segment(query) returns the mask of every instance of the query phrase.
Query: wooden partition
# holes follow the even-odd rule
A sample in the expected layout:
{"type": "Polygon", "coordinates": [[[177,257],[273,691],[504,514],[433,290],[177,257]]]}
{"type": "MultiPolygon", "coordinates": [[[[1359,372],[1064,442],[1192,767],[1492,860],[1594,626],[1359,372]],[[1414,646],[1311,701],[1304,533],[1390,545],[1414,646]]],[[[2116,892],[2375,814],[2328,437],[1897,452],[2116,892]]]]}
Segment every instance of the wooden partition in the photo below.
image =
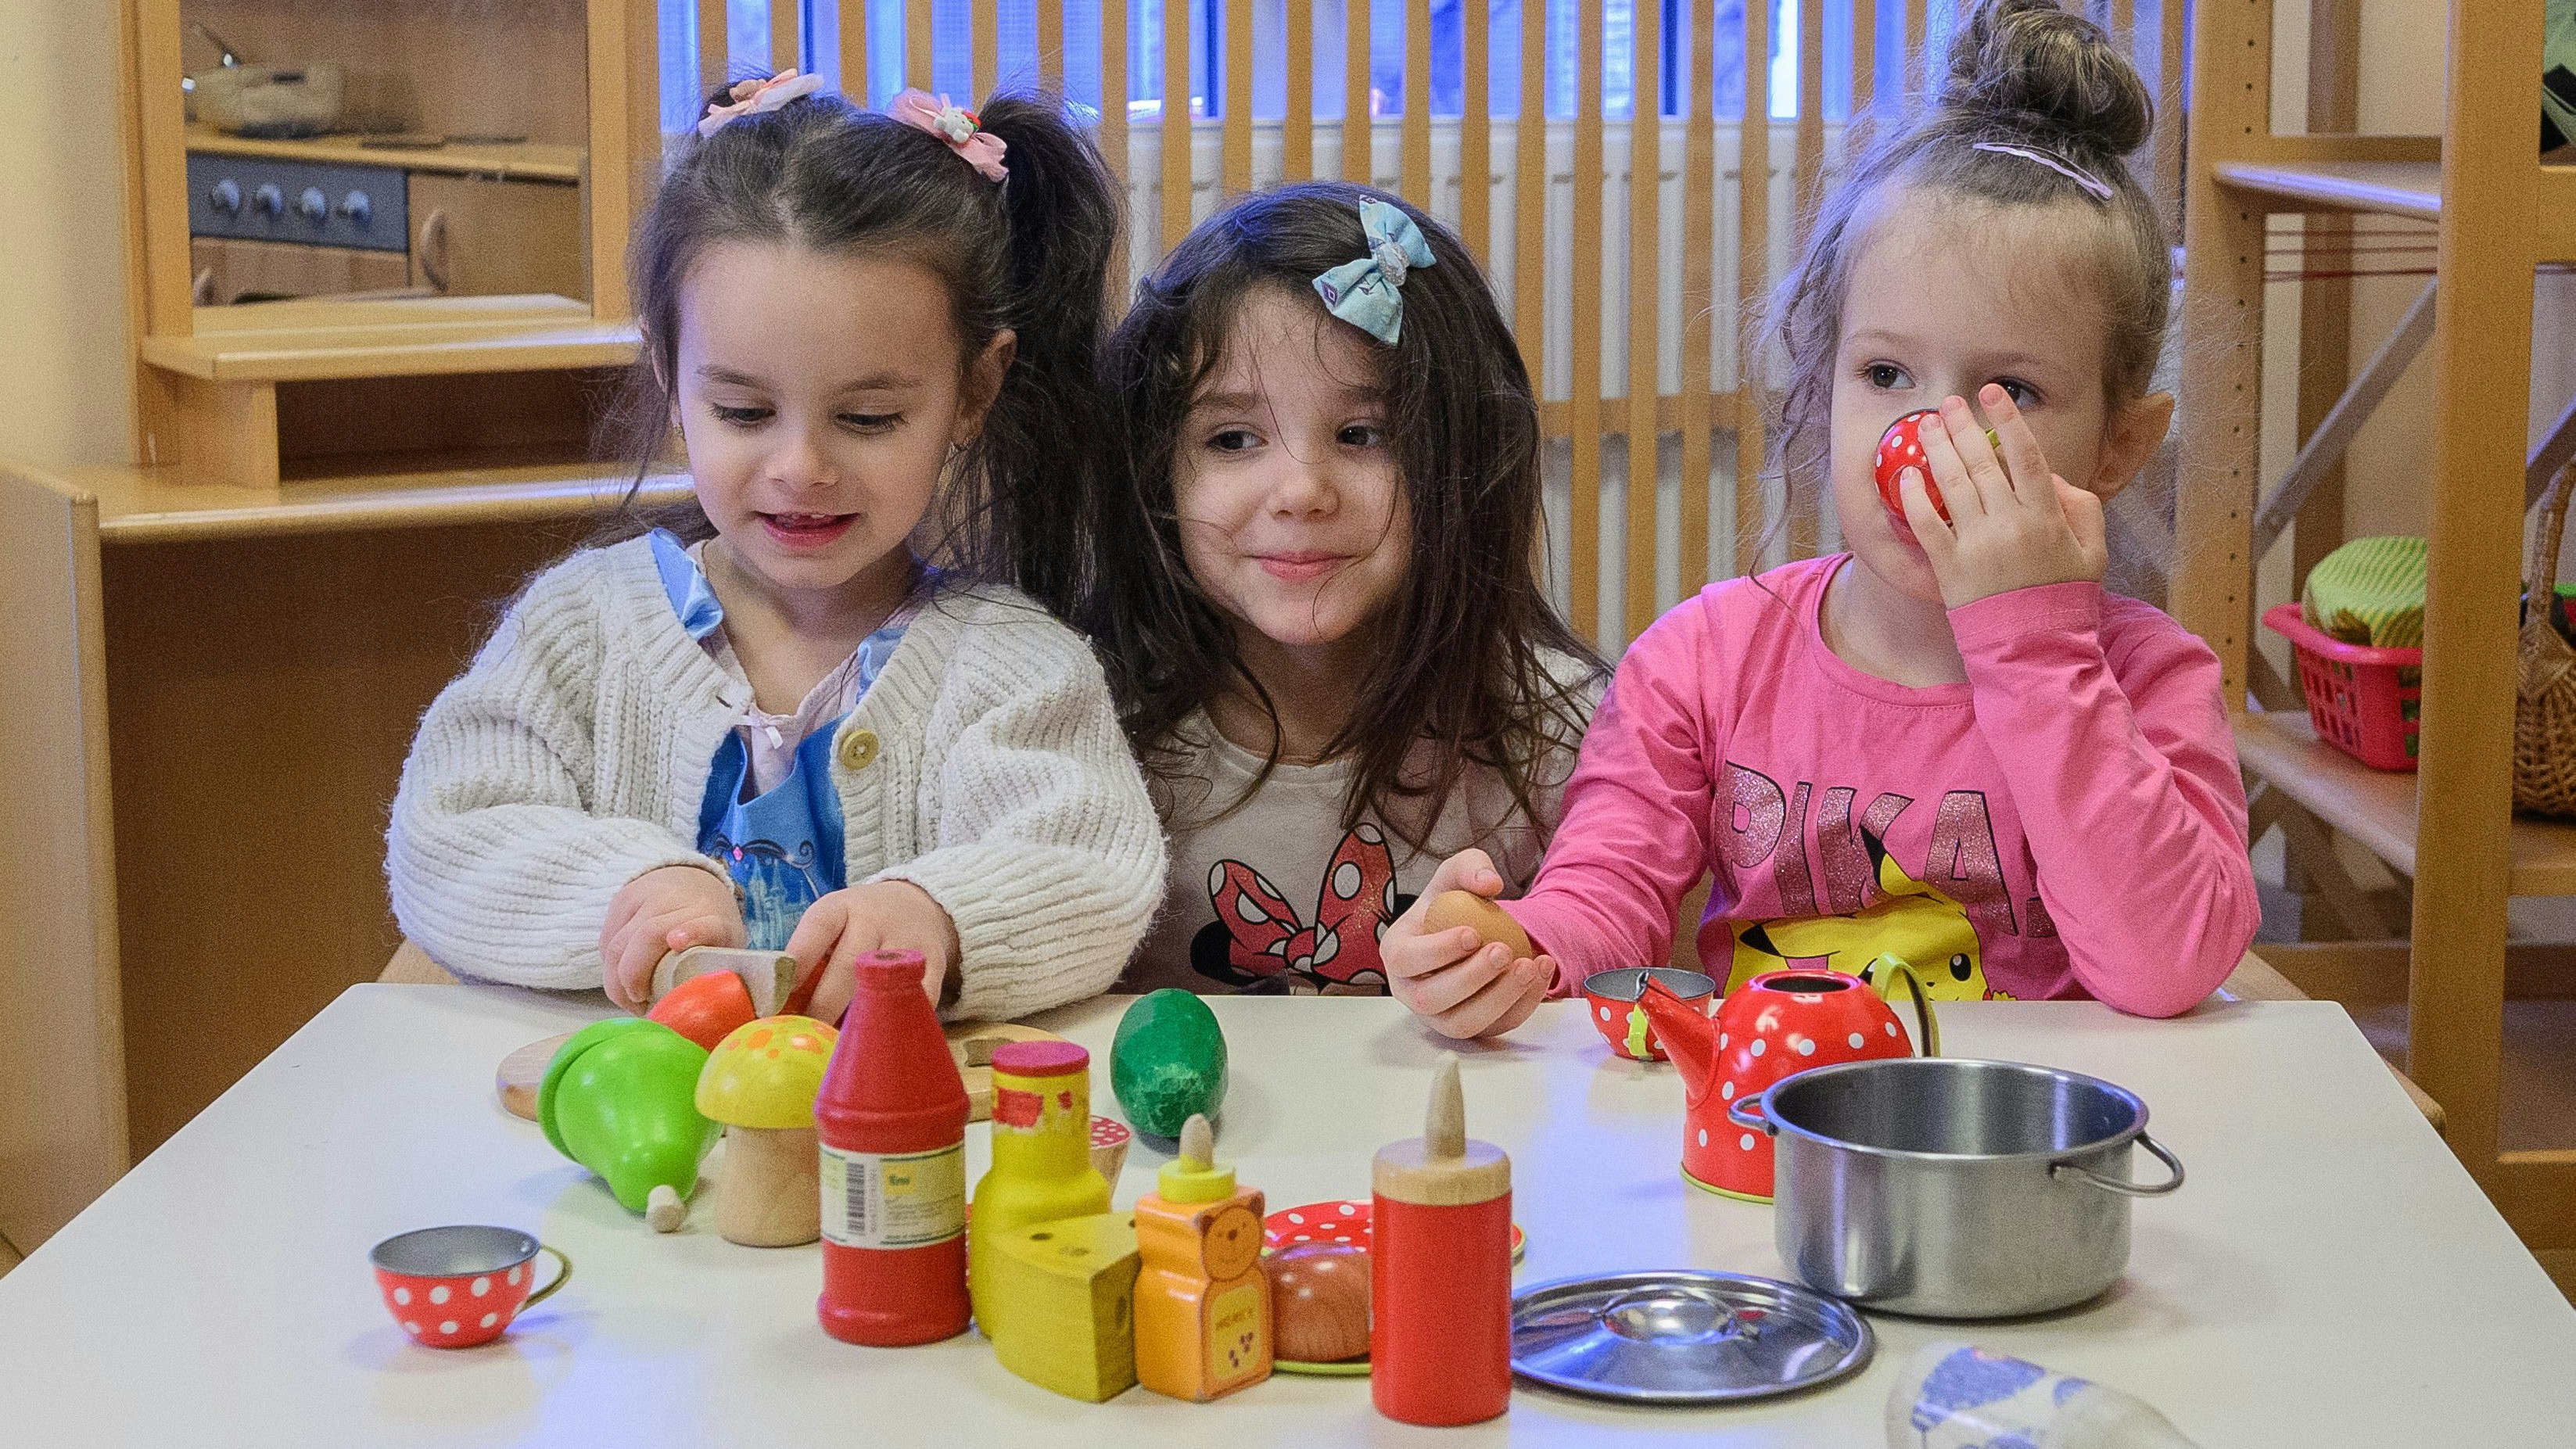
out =
{"type": "MultiPolygon", "coordinates": [[[[1129,104],[1104,104],[1085,85],[1072,99],[1097,110],[1100,144],[1138,203],[1129,241],[1139,272],[1225,199],[1274,182],[1329,175],[1395,190],[1452,226],[1489,269],[1544,399],[1567,563],[1559,585],[1576,625],[1614,649],[1710,574],[1816,551],[1830,536],[1814,500],[1787,500],[1766,472],[1763,395],[1748,376],[1763,307],[1817,200],[1870,130],[1900,123],[1936,69],[1923,47],[1945,39],[1959,0],[1775,0],[1726,13],[1712,0],[1632,7],[1622,55],[1605,50],[1615,13],[1605,0],[1525,0],[1515,30],[1496,31],[1486,0],[1464,0],[1455,52],[1434,53],[1432,0],[1278,0],[1279,29],[1258,35],[1252,0],[1205,0],[1144,11],[1108,0],[1098,29],[1101,87],[1129,104]],[[1642,79],[1643,105],[1625,105],[1603,85],[1606,62],[1642,79]],[[1284,100],[1255,115],[1256,76],[1282,75],[1284,100]],[[1775,54],[1791,84],[1778,94],[1770,65],[1737,69],[1734,57],[1775,54]],[[1493,65],[1517,57],[1517,90],[1492,96],[1493,65]],[[1400,42],[1371,31],[1390,8],[1402,14],[1400,42]],[[1551,95],[1572,101],[1570,111],[1528,126],[1551,95]],[[1551,54],[1550,27],[1571,24],[1571,54],[1551,54]],[[1625,526],[1605,540],[1605,505],[1622,510],[1625,526]],[[1319,79],[1327,112],[1338,90],[1341,117],[1317,120],[1319,79]],[[1601,609],[1605,578],[1620,580],[1613,608],[1601,609]],[[1372,88],[1378,75],[1401,78],[1394,97],[1372,88]],[[1626,499],[1628,476],[1658,482],[1626,499]]],[[[2127,40],[2170,118],[2138,161],[2142,177],[2170,197],[2178,175],[2182,0],[2098,0],[2092,14],[2127,40]]],[[[1066,76],[1067,9],[1087,16],[1091,0],[1035,0],[1035,66],[1000,55],[997,0],[962,0],[973,94],[1066,76]]],[[[703,82],[819,61],[790,47],[798,5],[774,0],[770,45],[758,55],[700,49],[703,82]]],[[[956,71],[928,2],[903,6],[904,82],[926,88],[956,71]]],[[[836,0],[842,82],[867,73],[868,0],[836,0]]],[[[699,0],[699,34],[722,34],[725,0],[699,0]]]]}

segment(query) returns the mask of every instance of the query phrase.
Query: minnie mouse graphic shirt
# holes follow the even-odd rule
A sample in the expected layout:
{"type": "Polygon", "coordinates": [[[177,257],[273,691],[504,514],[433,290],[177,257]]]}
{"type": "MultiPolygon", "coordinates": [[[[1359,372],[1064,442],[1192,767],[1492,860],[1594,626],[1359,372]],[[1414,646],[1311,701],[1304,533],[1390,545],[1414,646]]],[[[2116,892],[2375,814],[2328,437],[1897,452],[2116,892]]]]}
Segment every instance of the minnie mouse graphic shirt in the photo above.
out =
{"type": "MultiPolygon", "coordinates": [[[[1407,907],[1446,856],[1471,847],[1486,850],[1514,892],[1534,878],[1573,760],[1575,740],[1546,756],[1533,792],[1541,819],[1519,812],[1502,780],[1487,771],[1470,770],[1430,831],[1427,850],[1415,850],[1372,809],[1346,828],[1343,815],[1355,762],[1347,758],[1311,765],[1281,764],[1260,781],[1262,757],[1224,738],[1202,710],[1176,731],[1174,758],[1148,778],[1169,835],[1171,864],[1164,909],[1115,990],[1136,993],[1170,986],[1199,993],[1383,995],[1387,985],[1378,945],[1384,927],[1407,907]]],[[[1560,681],[1580,680],[1580,665],[1550,660],[1560,681]]],[[[1588,715],[1597,685],[1579,695],[1588,715]]]]}

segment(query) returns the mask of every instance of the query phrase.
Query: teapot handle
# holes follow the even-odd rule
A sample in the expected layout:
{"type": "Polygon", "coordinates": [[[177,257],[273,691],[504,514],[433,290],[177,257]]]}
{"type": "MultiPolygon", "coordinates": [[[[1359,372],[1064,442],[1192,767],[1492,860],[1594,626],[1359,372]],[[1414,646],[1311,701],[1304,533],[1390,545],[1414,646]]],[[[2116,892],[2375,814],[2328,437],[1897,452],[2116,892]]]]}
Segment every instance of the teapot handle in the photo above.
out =
{"type": "Polygon", "coordinates": [[[1937,1019],[1933,1013],[1925,986],[1910,963],[1891,954],[1881,954],[1871,964],[1870,977],[1883,1001],[1890,998],[1895,980],[1901,976],[1911,998],[1918,1026],[1914,1038],[1919,1054],[1927,1057],[1940,1055],[1937,1019]]]}

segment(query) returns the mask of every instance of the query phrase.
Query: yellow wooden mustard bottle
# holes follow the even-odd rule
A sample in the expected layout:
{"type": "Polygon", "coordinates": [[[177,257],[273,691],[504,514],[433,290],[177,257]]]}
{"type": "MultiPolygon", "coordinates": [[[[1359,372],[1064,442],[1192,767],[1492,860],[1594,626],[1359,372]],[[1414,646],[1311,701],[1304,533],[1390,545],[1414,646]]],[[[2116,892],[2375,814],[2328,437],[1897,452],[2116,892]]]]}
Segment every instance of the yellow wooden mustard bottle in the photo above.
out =
{"type": "Polygon", "coordinates": [[[1135,1233],[1142,1266],[1136,1284],[1133,1316],[1137,1382],[1156,1392],[1195,1403],[1209,1401],[1270,1376],[1273,1360],[1269,1287],[1258,1261],[1263,1243],[1263,1194],[1237,1187],[1234,1169],[1213,1163],[1213,1131],[1203,1116],[1192,1116],[1183,1129],[1177,1158],[1160,1169],[1157,1192],[1145,1194],[1135,1204],[1135,1233]]]}

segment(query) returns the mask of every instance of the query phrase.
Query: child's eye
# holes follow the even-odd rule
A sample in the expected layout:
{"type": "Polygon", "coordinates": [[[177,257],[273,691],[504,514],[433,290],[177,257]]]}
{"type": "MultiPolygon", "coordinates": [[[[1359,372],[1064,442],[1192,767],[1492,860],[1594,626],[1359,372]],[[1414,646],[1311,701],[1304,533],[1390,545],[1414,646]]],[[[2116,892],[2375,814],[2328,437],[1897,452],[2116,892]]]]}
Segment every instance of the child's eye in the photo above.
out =
{"type": "Polygon", "coordinates": [[[858,431],[866,433],[879,433],[891,430],[901,424],[904,415],[897,413],[872,414],[847,413],[840,415],[840,421],[858,431]]]}
{"type": "Polygon", "coordinates": [[[1864,375],[1871,386],[1883,390],[1894,390],[1910,386],[1911,379],[1904,369],[1892,363],[1875,362],[1865,365],[1864,375]]]}
{"type": "Polygon", "coordinates": [[[1338,432],[1337,439],[1343,446],[1363,448],[1377,447],[1383,444],[1385,437],[1384,427],[1375,423],[1353,423],[1345,426],[1338,432]]]}
{"type": "Polygon", "coordinates": [[[772,416],[772,410],[760,407],[731,407],[719,404],[710,404],[711,411],[720,422],[739,427],[750,427],[766,421],[772,416]]]}
{"type": "Polygon", "coordinates": [[[1222,453],[1235,453],[1247,451],[1258,445],[1258,440],[1250,430],[1239,428],[1228,428],[1213,434],[1208,440],[1207,445],[1211,450],[1222,453]]]}
{"type": "Polygon", "coordinates": [[[2019,379],[2006,377],[1994,379],[1996,384],[2004,389],[2017,407],[2030,407],[2038,398],[2037,390],[2019,379]]]}

